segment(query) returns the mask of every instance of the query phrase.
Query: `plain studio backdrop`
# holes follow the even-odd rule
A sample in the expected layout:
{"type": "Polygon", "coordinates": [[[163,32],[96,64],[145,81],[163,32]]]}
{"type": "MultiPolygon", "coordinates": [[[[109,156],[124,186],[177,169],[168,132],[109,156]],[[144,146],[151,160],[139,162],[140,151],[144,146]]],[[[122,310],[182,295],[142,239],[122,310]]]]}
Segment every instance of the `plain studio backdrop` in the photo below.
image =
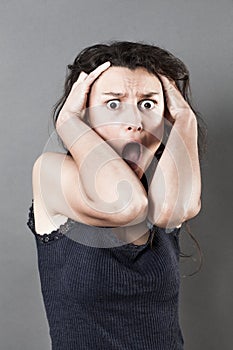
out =
{"type": "MultiPolygon", "coordinates": [[[[204,256],[204,265],[200,272],[192,277],[183,277],[181,284],[180,318],[187,350],[231,350],[233,339],[232,331],[233,317],[233,291],[232,182],[232,152],[233,126],[232,103],[233,43],[233,0],[176,0],[172,1],[160,0],[117,0],[82,1],[78,0],[0,0],[1,19],[0,23],[1,117],[1,188],[0,283],[0,348],[4,350],[50,350],[48,327],[40,291],[35,240],[26,225],[28,212],[32,197],[31,174],[33,162],[45,148],[49,135],[48,128],[52,107],[61,95],[67,66],[84,47],[97,43],[112,40],[146,41],[167,49],[183,60],[190,70],[194,104],[208,124],[208,151],[202,163],[202,209],[198,216],[190,222],[192,231],[200,242],[204,256]]],[[[191,259],[181,262],[182,273],[190,273],[199,265],[191,259]]],[[[187,243],[187,250],[192,249],[192,242],[187,243]]]]}

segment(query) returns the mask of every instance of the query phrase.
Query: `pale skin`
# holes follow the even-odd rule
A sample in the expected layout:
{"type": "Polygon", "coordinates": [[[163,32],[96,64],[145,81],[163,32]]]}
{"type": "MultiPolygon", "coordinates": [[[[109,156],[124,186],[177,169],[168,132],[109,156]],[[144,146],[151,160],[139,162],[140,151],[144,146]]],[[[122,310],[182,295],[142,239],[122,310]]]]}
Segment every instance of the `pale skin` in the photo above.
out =
{"type": "Polygon", "coordinates": [[[197,125],[195,116],[173,83],[163,76],[159,79],[142,68],[132,70],[122,67],[112,67],[108,61],[89,74],[82,72],[73,87],[59,115],[57,122],[57,131],[73,157],[58,153],[45,153],[38,158],[33,169],[33,190],[36,230],[40,234],[54,230],[69,217],[74,220],[95,226],[107,226],[122,227],[133,237],[134,232],[140,232],[131,240],[135,244],[143,244],[148,236],[145,223],[147,218],[156,225],[163,227],[180,226],[184,221],[197,215],[200,209],[201,182],[197,148],[197,125]],[[172,121],[173,126],[165,149],[153,176],[148,196],[139,180],[151,162],[153,155],[161,143],[163,122],[165,117],[172,121]],[[133,141],[141,145],[141,157],[131,168],[122,158],[122,153],[126,144],[133,141]],[[89,114],[87,122],[82,121],[89,93],[89,114]],[[169,116],[164,116],[164,100],[168,104],[169,116]]]}

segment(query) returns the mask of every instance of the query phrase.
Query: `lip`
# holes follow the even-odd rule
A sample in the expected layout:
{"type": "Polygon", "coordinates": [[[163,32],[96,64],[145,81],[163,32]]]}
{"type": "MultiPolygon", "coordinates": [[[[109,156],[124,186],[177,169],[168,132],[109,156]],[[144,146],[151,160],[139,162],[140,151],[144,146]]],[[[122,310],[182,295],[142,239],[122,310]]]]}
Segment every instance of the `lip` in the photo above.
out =
{"type": "Polygon", "coordinates": [[[127,140],[124,144],[121,151],[123,151],[124,148],[127,144],[132,143],[136,143],[140,145],[140,149],[141,148],[142,142],[142,140],[138,139],[127,139],[127,140]]]}

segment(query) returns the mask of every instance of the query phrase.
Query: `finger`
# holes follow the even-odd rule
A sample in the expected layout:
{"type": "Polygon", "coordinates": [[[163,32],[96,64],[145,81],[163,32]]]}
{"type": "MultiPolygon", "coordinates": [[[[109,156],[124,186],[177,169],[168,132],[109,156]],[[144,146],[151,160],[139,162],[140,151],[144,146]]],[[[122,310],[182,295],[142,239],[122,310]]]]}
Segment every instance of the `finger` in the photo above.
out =
{"type": "Polygon", "coordinates": [[[109,61],[99,66],[89,74],[86,73],[82,71],[79,76],[77,80],[73,85],[71,90],[71,94],[69,95],[65,104],[69,109],[71,113],[75,113],[79,115],[82,112],[85,107],[87,98],[87,94],[88,94],[92,83],[100,76],[100,74],[110,67],[111,63],[109,61]]]}
{"type": "Polygon", "coordinates": [[[80,81],[84,81],[88,75],[88,74],[82,71],[79,76],[77,82],[80,81]]]}
{"type": "Polygon", "coordinates": [[[161,80],[162,80],[162,85],[163,83],[164,90],[169,90],[171,88],[175,87],[176,85],[174,80],[170,79],[170,80],[165,76],[161,74],[158,74],[161,80]]]}
{"type": "Polygon", "coordinates": [[[73,84],[72,88],[73,90],[76,86],[85,81],[85,80],[88,75],[88,74],[82,71],[79,75],[79,76],[76,82],[73,84]]]}
{"type": "Polygon", "coordinates": [[[90,73],[88,74],[84,72],[81,72],[78,79],[74,84],[73,86],[74,88],[78,85],[82,83],[84,83],[84,90],[83,90],[85,94],[89,92],[90,88],[90,87],[95,80],[106,70],[110,67],[111,63],[112,62],[107,61],[99,66],[94,70],[90,73]]]}
{"type": "Polygon", "coordinates": [[[88,85],[90,85],[106,70],[110,67],[111,63],[111,62],[108,61],[104,63],[99,66],[94,70],[90,73],[86,79],[86,83],[87,81],[88,85]]]}
{"type": "Polygon", "coordinates": [[[165,95],[168,109],[172,116],[174,112],[180,109],[185,109],[190,108],[188,104],[176,86],[176,85],[175,81],[171,80],[171,81],[166,77],[162,75],[159,75],[163,86],[163,88],[165,95]]]}

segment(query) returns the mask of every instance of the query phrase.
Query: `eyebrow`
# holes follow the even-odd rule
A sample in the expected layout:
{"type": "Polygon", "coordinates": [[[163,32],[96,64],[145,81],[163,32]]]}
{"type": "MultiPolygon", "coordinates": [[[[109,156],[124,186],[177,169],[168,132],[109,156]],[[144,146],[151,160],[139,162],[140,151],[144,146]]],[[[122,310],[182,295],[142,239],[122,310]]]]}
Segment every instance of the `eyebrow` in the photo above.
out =
{"type": "MultiPolygon", "coordinates": [[[[128,95],[121,92],[105,92],[100,95],[106,96],[121,97],[125,97],[128,95]]],[[[153,92],[143,93],[137,93],[137,96],[144,98],[149,98],[155,95],[159,95],[159,92],[155,92],[151,91],[153,92]]]]}

